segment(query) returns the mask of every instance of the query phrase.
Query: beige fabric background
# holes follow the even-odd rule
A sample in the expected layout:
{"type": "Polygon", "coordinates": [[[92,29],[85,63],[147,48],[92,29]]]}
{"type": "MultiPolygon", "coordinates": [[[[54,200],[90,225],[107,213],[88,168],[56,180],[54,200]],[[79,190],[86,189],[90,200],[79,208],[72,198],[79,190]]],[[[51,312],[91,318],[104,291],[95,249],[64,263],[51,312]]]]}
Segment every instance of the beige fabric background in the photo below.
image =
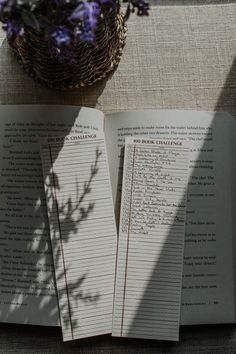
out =
{"type": "MultiPolygon", "coordinates": [[[[133,17],[128,24],[129,29],[126,47],[119,67],[110,79],[93,87],[70,92],[60,92],[52,91],[40,86],[25,74],[12,56],[5,41],[0,49],[0,104],[19,103],[48,103],[86,105],[99,108],[106,112],[143,108],[178,108],[206,110],[223,109],[229,111],[236,117],[236,4],[228,1],[223,6],[220,0],[153,0],[153,3],[162,6],[154,6],[150,17],[144,19],[133,17]],[[171,6],[174,2],[178,6],[171,6]]],[[[236,335],[235,326],[230,325],[185,327],[180,330],[180,343],[166,343],[162,342],[112,339],[105,337],[91,339],[74,343],[62,344],[61,330],[27,326],[19,326],[0,324],[0,353],[5,354],[15,353],[26,354],[62,354],[78,353],[85,354],[152,354],[156,353],[201,354],[236,354],[236,335]]],[[[0,40],[4,33],[0,31],[0,40]]]]}
{"type": "MultiPolygon", "coordinates": [[[[5,40],[0,50],[0,103],[51,103],[83,105],[99,108],[105,112],[111,112],[121,110],[145,108],[178,108],[212,110],[216,108],[227,110],[235,115],[236,105],[235,101],[236,91],[236,4],[225,4],[227,5],[185,6],[154,6],[149,18],[142,18],[132,17],[128,24],[128,33],[127,42],[122,59],[118,68],[111,78],[92,87],[71,92],[62,92],[52,91],[39,85],[26,75],[11,54],[5,40]]],[[[0,35],[3,39],[3,31],[0,35]]]]}

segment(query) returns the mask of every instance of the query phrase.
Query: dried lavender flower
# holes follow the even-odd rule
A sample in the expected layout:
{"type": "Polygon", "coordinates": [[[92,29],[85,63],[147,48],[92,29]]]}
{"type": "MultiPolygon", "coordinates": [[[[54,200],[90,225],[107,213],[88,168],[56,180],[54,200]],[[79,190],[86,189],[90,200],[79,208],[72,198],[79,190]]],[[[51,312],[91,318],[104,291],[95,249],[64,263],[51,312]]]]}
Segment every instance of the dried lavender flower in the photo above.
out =
{"type": "MultiPolygon", "coordinates": [[[[3,29],[6,31],[8,39],[13,42],[19,37],[23,38],[26,30],[29,29],[41,33],[48,42],[52,55],[56,56],[60,62],[67,62],[74,63],[74,47],[78,41],[96,45],[96,34],[99,19],[104,10],[112,15],[116,13],[119,9],[122,0],[0,0],[0,20],[3,24],[3,29]]],[[[149,4],[144,0],[123,0],[127,5],[126,20],[133,11],[140,16],[146,16],[149,12],[149,4]]]]}
{"type": "Polygon", "coordinates": [[[76,40],[79,36],[79,38],[82,42],[95,43],[96,39],[96,32],[98,24],[98,19],[100,15],[101,11],[101,9],[98,3],[96,2],[81,2],[72,13],[68,20],[76,24],[76,30],[75,34],[76,36],[76,40]]]}
{"type": "Polygon", "coordinates": [[[59,28],[54,30],[51,34],[51,38],[52,42],[56,47],[61,48],[65,46],[70,46],[72,41],[71,34],[71,33],[67,28],[59,27],[59,28]]]}
{"type": "Polygon", "coordinates": [[[12,20],[13,21],[7,21],[7,22],[3,24],[3,28],[6,32],[9,39],[9,40],[13,41],[18,37],[24,37],[24,27],[16,21],[12,20]]]}

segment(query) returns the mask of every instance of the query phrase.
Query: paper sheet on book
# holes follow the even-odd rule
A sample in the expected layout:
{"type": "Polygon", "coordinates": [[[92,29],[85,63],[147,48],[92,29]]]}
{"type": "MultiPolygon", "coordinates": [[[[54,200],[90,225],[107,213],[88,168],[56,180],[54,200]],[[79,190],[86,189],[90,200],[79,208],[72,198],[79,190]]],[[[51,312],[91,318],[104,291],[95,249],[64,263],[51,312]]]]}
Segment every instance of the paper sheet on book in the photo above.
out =
{"type": "Polygon", "coordinates": [[[178,340],[183,260],[184,238],[186,211],[186,191],[188,171],[188,147],[173,141],[137,138],[126,138],[122,195],[122,199],[117,266],[112,334],[116,336],[171,340],[178,340]]]}
{"type": "Polygon", "coordinates": [[[54,280],[53,262],[51,253],[48,222],[41,163],[39,139],[50,137],[74,134],[88,133],[92,131],[103,131],[104,119],[103,113],[93,109],[71,106],[25,105],[10,105],[8,106],[0,106],[0,193],[0,284],[0,316],[1,322],[32,324],[36,325],[59,326],[58,308],[54,280]]]}
{"type": "Polygon", "coordinates": [[[64,340],[68,340],[104,334],[111,332],[115,268],[116,245],[117,239],[109,174],[104,137],[103,133],[86,135],[70,135],[60,141],[60,138],[50,139],[47,143],[42,145],[42,156],[47,204],[53,253],[62,329],[64,340]]]}

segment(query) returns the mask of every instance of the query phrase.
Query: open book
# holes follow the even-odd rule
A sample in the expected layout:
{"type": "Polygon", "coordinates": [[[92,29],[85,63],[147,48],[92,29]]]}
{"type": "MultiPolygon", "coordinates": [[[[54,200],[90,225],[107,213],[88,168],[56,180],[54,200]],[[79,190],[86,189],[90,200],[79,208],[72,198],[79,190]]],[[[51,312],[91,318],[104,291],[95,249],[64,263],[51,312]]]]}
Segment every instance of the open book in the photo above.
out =
{"type": "MultiPolygon", "coordinates": [[[[1,106],[0,111],[0,136],[1,140],[0,155],[1,164],[0,201],[1,218],[0,227],[0,316],[1,322],[25,323],[43,325],[59,325],[58,309],[53,276],[53,270],[47,216],[39,150],[39,139],[45,137],[103,131],[105,134],[114,203],[118,222],[121,185],[124,139],[128,136],[136,136],[171,139],[177,141],[188,141],[190,146],[190,157],[184,261],[181,314],[181,324],[220,323],[235,322],[235,287],[234,252],[235,223],[233,217],[235,209],[235,147],[236,123],[228,114],[204,112],[167,110],[161,111],[144,111],[117,113],[104,117],[103,113],[93,109],[62,106],[1,106]]],[[[85,294],[80,294],[83,300],[94,300],[85,294]]],[[[148,283],[146,292],[150,291],[148,283]]]]}
{"type": "Polygon", "coordinates": [[[64,341],[110,333],[115,336],[170,340],[178,340],[179,334],[180,307],[186,213],[186,199],[188,176],[188,147],[186,143],[172,140],[126,138],[123,175],[120,227],[119,236],[117,240],[104,132],[85,134],[73,134],[63,137],[48,138],[42,145],[41,152],[46,198],[58,297],[61,324],[64,341]],[[146,293],[147,283],[150,291],[146,293]]]}

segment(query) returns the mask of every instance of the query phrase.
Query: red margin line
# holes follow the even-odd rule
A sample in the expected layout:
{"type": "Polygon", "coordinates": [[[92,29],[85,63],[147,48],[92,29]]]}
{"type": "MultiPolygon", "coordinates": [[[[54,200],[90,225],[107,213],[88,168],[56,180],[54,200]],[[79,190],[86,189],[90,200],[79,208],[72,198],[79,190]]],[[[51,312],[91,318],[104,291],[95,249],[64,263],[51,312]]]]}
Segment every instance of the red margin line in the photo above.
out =
{"type": "Polygon", "coordinates": [[[134,144],[133,155],[132,173],[131,186],[131,190],[129,212],[128,234],[127,239],[126,260],[125,271],[124,292],[123,293],[122,317],[121,320],[121,333],[120,335],[122,338],[123,334],[124,317],[125,305],[126,289],[127,285],[127,281],[128,265],[129,246],[130,235],[131,221],[132,202],[133,193],[133,189],[134,171],[135,155],[136,151],[136,147],[134,144]]]}

